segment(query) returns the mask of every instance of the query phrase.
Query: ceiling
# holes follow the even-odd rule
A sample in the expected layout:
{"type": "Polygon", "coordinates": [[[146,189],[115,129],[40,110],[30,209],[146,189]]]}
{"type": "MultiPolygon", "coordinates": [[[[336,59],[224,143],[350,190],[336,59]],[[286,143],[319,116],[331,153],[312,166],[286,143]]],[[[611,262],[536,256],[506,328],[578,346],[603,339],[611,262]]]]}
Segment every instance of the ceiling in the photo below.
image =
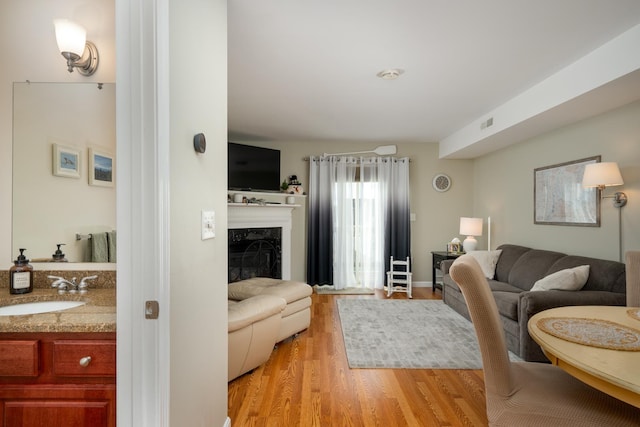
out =
{"type": "MultiPolygon", "coordinates": [[[[454,0],[340,0],[231,0],[228,4],[228,109],[229,139],[236,141],[340,141],[378,143],[409,142],[440,142],[640,23],[640,0],[454,0]],[[397,80],[382,80],[376,73],[389,68],[403,68],[404,72],[397,80]]],[[[639,79],[627,79],[632,87],[633,99],[640,99],[639,79]]],[[[514,128],[508,133],[511,142],[531,135],[514,128]]],[[[470,150],[471,157],[486,153],[489,149],[470,150]]],[[[572,113],[572,120],[580,120],[579,114],[572,113]]]]}

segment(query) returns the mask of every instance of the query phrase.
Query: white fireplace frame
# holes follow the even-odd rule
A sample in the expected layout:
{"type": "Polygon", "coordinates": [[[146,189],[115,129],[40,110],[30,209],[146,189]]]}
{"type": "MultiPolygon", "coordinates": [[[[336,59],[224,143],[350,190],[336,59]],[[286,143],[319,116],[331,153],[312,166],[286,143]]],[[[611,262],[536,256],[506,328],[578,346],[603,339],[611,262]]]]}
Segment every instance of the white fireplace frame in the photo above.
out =
{"type": "Polygon", "coordinates": [[[291,246],[292,212],[296,205],[266,204],[268,205],[234,203],[228,203],[228,229],[273,228],[281,228],[281,245],[282,251],[281,258],[282,280],[291,280],[291,246]]]}

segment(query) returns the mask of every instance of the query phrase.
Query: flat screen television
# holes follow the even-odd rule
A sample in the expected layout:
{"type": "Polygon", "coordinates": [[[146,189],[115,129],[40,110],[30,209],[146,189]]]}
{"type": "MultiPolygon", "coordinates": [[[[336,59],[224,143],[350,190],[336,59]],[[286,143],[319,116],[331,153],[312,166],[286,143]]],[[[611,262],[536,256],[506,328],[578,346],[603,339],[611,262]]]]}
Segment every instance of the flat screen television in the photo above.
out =
{"type": "Polygon", "coordinates": [[[228,186],[229,190],[278,192],[280,189],[280,151],[275,149],[264,148],[229,142],[228,145],[228,186]]]}

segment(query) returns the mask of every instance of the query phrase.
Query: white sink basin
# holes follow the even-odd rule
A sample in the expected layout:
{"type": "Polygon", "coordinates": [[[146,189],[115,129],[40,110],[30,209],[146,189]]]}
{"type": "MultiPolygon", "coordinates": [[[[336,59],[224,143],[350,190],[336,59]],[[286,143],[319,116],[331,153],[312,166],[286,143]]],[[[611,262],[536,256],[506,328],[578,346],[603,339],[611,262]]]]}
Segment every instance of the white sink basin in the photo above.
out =
{"type": "Polygon", "coordinates": [[[34,302],[18,304],[0,307],[0,316],[24,315],[44,313],[65,310],[81,306],[85,304],[85,302],[79,301],[47,301],[43,302],[34,302]]]}

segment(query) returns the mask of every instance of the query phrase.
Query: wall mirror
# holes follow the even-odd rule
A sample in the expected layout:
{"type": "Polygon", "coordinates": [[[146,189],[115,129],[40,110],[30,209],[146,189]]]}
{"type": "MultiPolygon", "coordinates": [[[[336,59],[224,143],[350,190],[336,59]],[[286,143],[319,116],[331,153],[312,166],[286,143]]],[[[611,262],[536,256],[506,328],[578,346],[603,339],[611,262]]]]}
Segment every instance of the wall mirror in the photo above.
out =
{"type": "Polygon", "coordinates": [[[20,82],[13,85],[13,169],[12,222],[12,257],[19,253],[19,248],[27,248],[25,253],[32,262],[50,262],[59,243],[68,263],[88,262],[114,263],[113,245],[116,229],[116,191],[115,172],[116,164],[115,83],[44,83],[20,82]]]}

